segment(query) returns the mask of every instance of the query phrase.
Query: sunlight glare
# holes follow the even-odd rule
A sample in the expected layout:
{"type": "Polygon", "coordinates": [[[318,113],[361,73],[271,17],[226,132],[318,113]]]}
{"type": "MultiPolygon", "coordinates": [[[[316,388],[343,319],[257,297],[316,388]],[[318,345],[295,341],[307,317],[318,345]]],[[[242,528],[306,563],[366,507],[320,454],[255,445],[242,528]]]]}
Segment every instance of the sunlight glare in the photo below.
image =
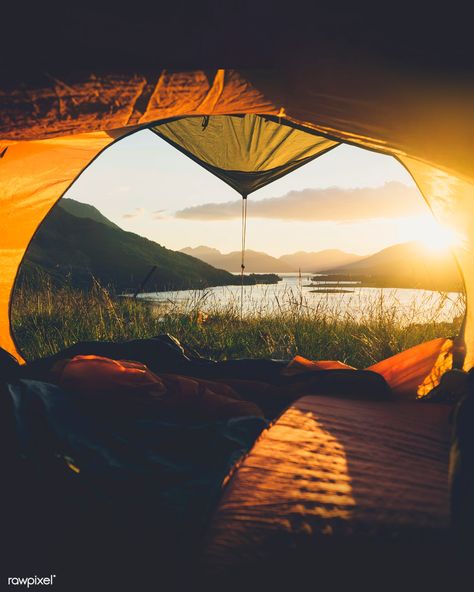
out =
{"type": "Polygon", "coordinates": [[[441,225],[430,215],[425,215],[410,218],[406,218],[401,221],[400,236],[400,240],[405,241],[417,241],[430,251],[435,252],[445,252],[454,247],[458,246],[459,240],[457,233],[451,228],[441,225]]]}

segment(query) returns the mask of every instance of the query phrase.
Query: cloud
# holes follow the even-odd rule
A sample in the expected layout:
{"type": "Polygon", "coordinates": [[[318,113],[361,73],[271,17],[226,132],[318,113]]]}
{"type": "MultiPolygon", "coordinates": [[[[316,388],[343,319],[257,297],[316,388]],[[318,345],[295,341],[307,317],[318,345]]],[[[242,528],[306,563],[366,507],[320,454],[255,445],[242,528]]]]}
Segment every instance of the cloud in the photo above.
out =
{"type": "MultiPolygon", "coordinates": [[[[391,181],[380,187],[346,189],[337,187],[318,189],[311,188],[298,191],[292,191],[282,196],[256,200],[249,197],[248,215],[255,218],[261,218],[300,221],[332,221],[345,222],[378,218],[395,218],[425,214],[427,210],[422,197],[417,188],[407,186],[399,182],[391,181]]],[[[176,218],[194,220],[229,220],[241,217],[241,199],[222,203],[208,203],[183,209],[175,213],[176,218]]]]}
{"type": "Polygon", "coordinates": [[[151,217],[152,219],[157,220],[165,219],[168,217],[163,213],[167,211],[164,209],[154,211],[150,213],[144,208],[140,207],[141,208],[135,208],[133,211],[122,214],[122,218],[127,219],[132,219],[140,217],[147,215],[151,217]]]}
{"type": "Polygon", "coordinates": [[[129,219],[137,218],[145,213],[145,209],[143,208],[134,208],[136,209],[131,212],[125,213],[122,216],[122,218],[129,219]]]}

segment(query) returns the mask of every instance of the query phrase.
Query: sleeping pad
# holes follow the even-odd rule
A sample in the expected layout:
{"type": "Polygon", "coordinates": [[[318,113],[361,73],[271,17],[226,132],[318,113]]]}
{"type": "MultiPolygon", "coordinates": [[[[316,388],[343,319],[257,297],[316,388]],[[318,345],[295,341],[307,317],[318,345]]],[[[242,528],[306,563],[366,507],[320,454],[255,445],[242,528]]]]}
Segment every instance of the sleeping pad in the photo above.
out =
{"type": "Polygon", "coordinates": [[[449,406],[437,404],[423,405],[413,401],[374,401],[308,396],[297,400],[263,433],[230,478],[207,532],[202,554],[203,570],[210,582],[231,582],[231,590],[240,590],[251,582],[255,589],[284,589],[367,590],[427,590],[444,580],[444,589],[453,590],[456,560],[450,532],[448,461],[450,446],[449,406]]]}

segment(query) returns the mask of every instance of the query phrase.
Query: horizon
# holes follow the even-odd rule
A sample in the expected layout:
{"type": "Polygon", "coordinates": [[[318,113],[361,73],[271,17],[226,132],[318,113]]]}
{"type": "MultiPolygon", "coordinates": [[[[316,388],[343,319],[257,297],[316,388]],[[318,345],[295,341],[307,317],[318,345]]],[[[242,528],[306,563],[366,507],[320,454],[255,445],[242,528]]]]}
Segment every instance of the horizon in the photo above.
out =
{"type": "MultiPolygon", "coordinates": [[[[394,247],[411,244],[417,245],[422,249],[427,249],[428,252],[433,253],[433,257],[436,253],[435,250],[427,248],[427,245],[422,241],[414,239],[409,241],[405,241],[400,243],[394,243],[371,253],[363,255],[357,253],[345,251],[338,248],[329,248],[316,251],[297,251],[284,253],[275,259],[280,259],[289,255],[294,256],[294,255],[303,254],[307,255],[324,253],[333,251],[343,253],[347,255],[355,255],[363,258],[367,258],[387,249],[394,247]]],[[[223,252],[207,245],[198,245],[195,247],[191,247],[187,245],[177,250],[180,252],[187,250],[196,250],[201,248],[206,249],[212,249],[219,252],[222,255],[227,255],[241,251],[237,249],[236,251],[223,252]]],[[[257,251],[254,249],[246,249],[246,253],[251,252],[272,256],[270,253],[263,251],[257,251]]]]}
{"type": "MultiPolygon", "coordinates": [[[[429,209],[411,177],[401,164],[391,157],[342,144],[326,154],[252,194],[248,197],[247,249],[277,257],[298,252],[315,252],[334,249],[366,257],[390,246],[415,240],[444,250],[452,241],[452,236],[436,224],[429,209]]],[[[64,197],[92,205],[121,228],[138,234],[174,250],[204,246],[227,253],[241,250],[240,196],[227,185],[152,133],[145,130],[134,134],[108,149],[80,177],[66,193],[64,197]]]]}
{"type": "MultiPolygon", "coordinates": [[[[274,256],[265,251],[259,251],[247,248],[245,253],[253,253],[273,257],[278,260],[288,256],[305,255],[317,255],[328,252],[333,252],[360,257],[361,260],[371,257],[393,247],[399,247],[411,244],[416,245],[427,253],[438,257],[440,253],[439,250],[431,248],[424,242],[413,238],[412,240],[391,244],[376,251],[362,255],[357,253],[345,251],[336,247],[322,249],[318,251],[306,251],[302,250],[298,251],[286,252],[279,256],[274,256]]],[[[186,245],[175,250],[199,258],[198,256],[191,253],[187,253],[187,251],[195,251],[203,249],[217,253],[223,256],[240,253],[240,249],[232,251],[225,251],[203,244],[194,246],[186,245]]],[[[83,202],[79,202],[75,199],[70,197],[65,197],[61,199],[70,200],[85,205],[93,205],[83,202]]],[[[104,214],[95,206],[94,206],[100,214],[104,214]]],[[[129,232],[120,226],[119,226],[120,229],[129,232]]],[[[285,274],[290,272],[281,272],[285,274]]]]}

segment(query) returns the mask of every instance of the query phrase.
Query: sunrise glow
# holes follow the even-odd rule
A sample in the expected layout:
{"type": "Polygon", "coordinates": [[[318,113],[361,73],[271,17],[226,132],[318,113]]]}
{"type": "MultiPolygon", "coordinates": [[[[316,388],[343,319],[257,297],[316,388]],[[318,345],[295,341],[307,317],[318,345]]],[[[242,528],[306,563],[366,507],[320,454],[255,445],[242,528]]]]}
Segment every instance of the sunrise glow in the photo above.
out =
{"type": "Polygon", "coordinates": [[[460,240],[456,232],[452,229],[441,225],[434,219],[432,215],[428,214],[427,215],[409,218],[405,218],[400,225],[400,241],[409,241],[414,240],[420,242],[424,247],[433,252],[445,252],[459,245],[460,240]]]}

